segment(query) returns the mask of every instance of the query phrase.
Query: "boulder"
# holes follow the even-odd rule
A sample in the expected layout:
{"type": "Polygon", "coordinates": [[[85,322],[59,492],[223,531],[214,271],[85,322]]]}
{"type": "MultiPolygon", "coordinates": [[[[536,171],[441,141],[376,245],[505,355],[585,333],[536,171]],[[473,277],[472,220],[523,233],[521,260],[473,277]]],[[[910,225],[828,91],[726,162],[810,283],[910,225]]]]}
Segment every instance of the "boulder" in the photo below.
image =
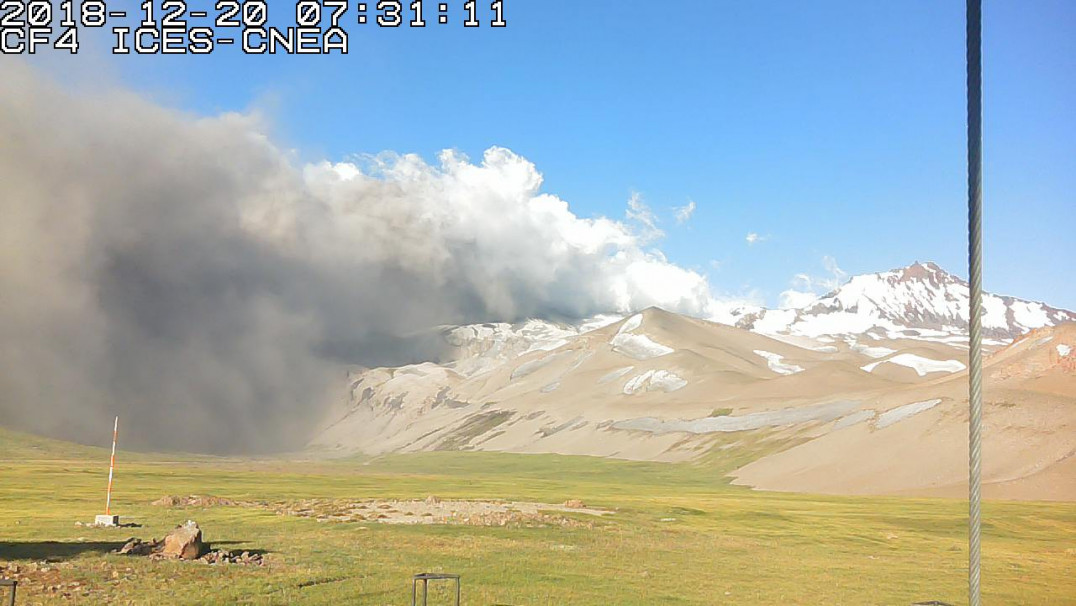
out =
{"type": "Polygon", "coordinates": [[[207,547],[202,541],[202,534],[196,522],[190,520],[172,530],[163,540],[163,546],[160,552],[163,556],[191,560],[199,558],[207,551],[207,547]]]}

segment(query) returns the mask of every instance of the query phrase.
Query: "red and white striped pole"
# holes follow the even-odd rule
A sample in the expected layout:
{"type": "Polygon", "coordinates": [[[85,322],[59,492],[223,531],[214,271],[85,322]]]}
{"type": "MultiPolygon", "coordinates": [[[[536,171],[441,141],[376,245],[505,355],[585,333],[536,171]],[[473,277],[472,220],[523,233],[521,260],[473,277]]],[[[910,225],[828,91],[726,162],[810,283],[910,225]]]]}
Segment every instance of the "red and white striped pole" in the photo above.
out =
{"type": "Polygon", "coordinates": [[[118,429],[118,416],[116,416],[114,424],[114,430],[110,463],[106,503],[106,515],[110,515],[110,505],[113,481],[113,477],[118,429]]]}

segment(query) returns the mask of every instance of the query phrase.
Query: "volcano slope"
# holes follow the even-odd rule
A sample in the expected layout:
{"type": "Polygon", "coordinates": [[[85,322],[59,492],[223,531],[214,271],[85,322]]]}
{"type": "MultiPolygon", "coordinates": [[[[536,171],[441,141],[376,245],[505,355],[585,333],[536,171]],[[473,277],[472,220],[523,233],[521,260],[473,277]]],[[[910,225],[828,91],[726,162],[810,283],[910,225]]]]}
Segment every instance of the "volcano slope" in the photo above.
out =
{"type": "MultiPolygon", "coordinates": [[[[767,335],[652,308],[587,332],[560,332],[552,342],[535,342],[520,355],[505,356],[494,363],[475,364],[476,348],[454,362],[357,371],[348,377],[347,397],[311,444],[313,451],[334,455],[457,450],[593,455],[633,460],[686,461],[717,457],[743,464],[731,472],[738,483],[762,489],[843,494],[959,495],[966,468],[966,344],[958,337],[922,339],[891,332],[839,336],[767,335]]],[[[987,360],[985,455],[986,495],[1013,499],[1076,499],[1076,476],[1070,459],[1076,448],[1076,385],[1073,381],[1074,324],[1036,330],[1009,346],[991,340],[987,360]]]]}
{"type": "MultiPolygon", "coordinates": [[[[808,442],[758,460],[734,472],[736,482],[764,489],[824,492],[839,494],[927,494],[959,497],[967,494],[967,373],[938,374],[939,378],[911,385],[899,392],[904,399],[923,403],[899,406],[832,430],[808,442]]],[[[988,498],[1076,500],[1076,385],[1076,356],[1072,356],[1072,344],[1076,344],[1076,324],[1068,323],[1035,331],[987,358],[984,373],[984,493],[988,498]]]]}

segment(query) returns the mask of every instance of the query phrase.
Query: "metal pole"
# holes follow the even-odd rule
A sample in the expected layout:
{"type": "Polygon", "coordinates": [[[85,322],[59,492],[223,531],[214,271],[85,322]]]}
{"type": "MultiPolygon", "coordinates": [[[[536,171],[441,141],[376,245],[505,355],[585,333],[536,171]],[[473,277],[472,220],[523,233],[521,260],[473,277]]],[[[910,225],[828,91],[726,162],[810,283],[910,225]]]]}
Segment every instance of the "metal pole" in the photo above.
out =
{"type": "Polygon", "coordinates": [[[118,416],[116,416],[114,424],[114,431],[110,461],[110,465],[106,501],[106,515],[110,515],[110,505],[113,482],[113,477],[118,429],[118,416]]]}
{"type": "Polygon", "coordinates": [[[980,580],[981,554],[981,436],[982,414],[982,354],[981,350],[982,270],[982,111],[981,0],[966,0],[967,81],[968,216],[970,302],[969,335],[969,591],[969,606],[981,606],[980,580]]]}
{"type": "Polygon", "coordinates": [[[13,579],[0,579],[0,587],[10,587],[10,593],[8,597],[5,601],[9,601],[9,606],[15,606],[16,594],[17,586],[18,582],[13,579]]]}

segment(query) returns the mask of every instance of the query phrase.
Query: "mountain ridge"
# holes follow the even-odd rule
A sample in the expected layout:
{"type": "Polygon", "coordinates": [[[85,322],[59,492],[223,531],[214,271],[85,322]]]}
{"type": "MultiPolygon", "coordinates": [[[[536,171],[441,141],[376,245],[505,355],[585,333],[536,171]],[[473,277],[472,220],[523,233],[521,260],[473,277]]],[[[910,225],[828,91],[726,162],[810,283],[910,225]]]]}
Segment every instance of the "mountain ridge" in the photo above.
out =
{"type": "MultiPolygon", "coordinates": [[[[969,310],[969,283],[934,263],[918,262],[887,271],[854,276],[834,290],[799,308],[746,310],[732,319],[738,327],[765,333],[811,336],[874,333],[892,338],[903,336],[915,338],[942,338],[967,334],[969,310]]],[[[1039,302],[984,292],[983,334],[989,338],[1009,340],[1035,329],[1076,320],[1076,313],[1039,302]]]]}
{"type": "MultiPolygon", "coordinates": [[[[917,263],[905,268],[858,276],[804,308],[732,323],[692,317],[652,307],[627,316],[606,316],[574,324],[530,320],[519,324],[493,323],[436,329],[448,345],[445,359],[395,368],[355,369],[347,375],[346,394],[309,445],[311,451],[329,454],[470,450],[591,455],[636,460],[689,461],[711,453],[743,462],[735,481],[759,488],[840,493],[931,494],[948,491],[961,480],[964,452],[955,437],[966,436],[967,334],[956,318],[966,307],[966,285],[934,264],[917,263]],[[933,452],[944,453],[944,466],[932,466],[933,452]],[[915,463],[893,461],[893,452],[915,463]]],[[[987,411],[993,420],[986,435],[987,444],[1003,453],[986,472],[987,482],[1005,482],[1008,497],[1076,499],[1076,482],[1063,462],[1076,448],[1076,316],[1070,312],[990,294],[996,337],[984,340],[987,411]],[[1039,480],[1020,483],[1046,468],[1065,481],[1046,491],[1039,480]]]]}
{"type": "MultiPolygon", "coordinates": [[[[843,284],[800,308],[778,309],[740,305],[731,307],[719,315],[705,319],[772,336],[849,339],[853,336],[866,334],[880,338],[906,338],[946,342],[966,341],[969,298],[967,282],[930,261],[917,261],[909,265],[885,271],[852,276],[843,284]],[[878,291],[887,284],[892,292],[878,291]]],[[[552,322],[533,318],[516,324],[502,323],[441,327],[454,355],[469,348],[486,347],[502,352],[514,349],[516,355],[530,348],[553,348],[566,337],[581,334],[629,315],[604,314],[576,322],[552,322]]],[[[984,293],[983,333],[989,345],[1000,345],[1033,330],[1076,320],[1076,312],[1013,296],[984,293]]],[[[474,370],[474,361],[461,364],[465,375],[474,370]]],[[[479,365],[485,368],[491,362],[483,361],[479,365]]],[[[498,355],[498,364],[506,358],[498,355]]]]}

